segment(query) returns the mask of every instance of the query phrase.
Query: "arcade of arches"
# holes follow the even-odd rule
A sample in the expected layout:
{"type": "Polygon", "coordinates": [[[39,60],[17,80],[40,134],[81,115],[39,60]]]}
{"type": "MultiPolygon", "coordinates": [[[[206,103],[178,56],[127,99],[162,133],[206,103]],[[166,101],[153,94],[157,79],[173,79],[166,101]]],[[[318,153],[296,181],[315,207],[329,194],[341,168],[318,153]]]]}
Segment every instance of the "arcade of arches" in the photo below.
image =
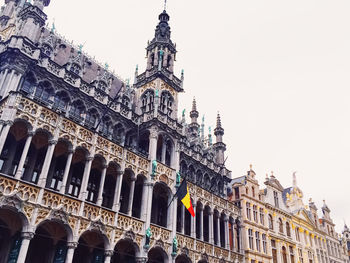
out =
{"type": "MultiPolygon", "coordinates": [[[[197,215],[194,219],[180,202],[174,202],[168,207],[173,195],[172,191],[166,184],[159,182],[151,185],[143,174],[134,174],[130,168],[123,169],[121,164],[107,161],[103,156],[91,153],[83,147],[74,147],[71,142],[60,138],[54,138],[48,131],[41,129],[33,130],[29,124],[21,120],[3,125],[0,137],[7,138],[0,145],[0,171],[3,175],[32,184],[59,194],[82,200],[87,203],[102,207],[126,216],[135,218],[166,229],[172,229],[172,224],[176,224],[176,232],[235,252],[239,251],[240,241],[240,231],[233,217],[210,207],[206,204],[192,200],[197,215]],[[176,220],[172,219],[174,209],[177,213],[176,220]],[[149,205],[146,196],[153,196],[149,205]]],[[[11,262],[29,263],[34,262],[38,263],[83,262],[91,263],[108,262],[116,263],[121,262],[135,262],[140,255],[140,248],[130,240],[120,240],[112,250],[107,239],[101,232],[88,231],[75,238],[71,229],[60,221],[51,220],[43,222],[34,227],[18,214],[6,208],[0,208],[0,263],[11,262]]],[[[154,147],[156,158],[171,166],[173,155],[173,144],[167,139],[162,137],[155,142],[164,146],[154,147]]],[[[148,262],[170,262],[166,252],[160,253],[160,248],[154,248],[148,251],[148,262]]],[[[186,256],[177,256],[175,263],[182,263],[191,262],[186,256]]],[[[148,146],[151,152],[152,144],[143,138],[142,145],[148,146]]]]}

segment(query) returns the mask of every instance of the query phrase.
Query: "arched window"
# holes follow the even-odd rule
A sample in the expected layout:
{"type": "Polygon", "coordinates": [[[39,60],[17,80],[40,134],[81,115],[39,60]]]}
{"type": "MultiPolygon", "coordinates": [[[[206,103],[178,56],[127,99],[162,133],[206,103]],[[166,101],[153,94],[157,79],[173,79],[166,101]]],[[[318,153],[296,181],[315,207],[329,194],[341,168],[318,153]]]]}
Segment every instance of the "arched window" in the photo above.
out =
{"type": "Polygon", "coordinates": [[[160,111],[168,115],[169,116],[171,116],[173,110],[172,109],[173,104],[174,100],[171,94],[167,91],[163,91],[161,95],[160,106],[160,111]]]}
{"type": "Polygon", "coordinates": [[[286,222],[286,232],[288,237],[291,237],[291,231],[289,222],[286,222]]]}
{"type": "Polygon", "coordinates": [[[250,220],[251,220],[251,206],[249,202],[246,203],[246,207],[247,219],[250,220]]]}
{"type": "Polygon", "coordinates": [[[83,118],[82,115],[84,113],[85,109],[85,107],[82,101],[78,100],[72,103],[74,104],[71,105],[69,113],[70,117],[79,121],[82,121],[83,118]]]}
{"type": "Polygon", "coordinates": [[[55,109],[58,109],[64,111],[66,110],[69,100],[69,97],[67,93],[63,91],[56,93],[54,100],[54,105],[53,105],[55,109]]]}
{"type": "Polygon", "coordinates": [[[287,263],[287,251],[285,247],[283,245],[282,250],[282,255],[283,263],[287,263]]]}
{"type": "Polygon", "coordinates": [[[171,66],[171,63],[172,59],[171,55],[168,55],[167,58],[167,64],[166,69],[167,67],[168,71],[171,66]]]}
{"type": "Polygon", "coordinates": [[[113,133],[113,140],[114,140],[119,143],[122,143],[124,141],[125,131],[125,130],[122,124],[118,123],[118,124],[114,126],[113,133]]]}
{"type": "Polygon", "coordinates": [[[155,55],[153,52],[151,55],[151,65],[153,68],[154,65],[155,55]]]}
{"type": "Polygon", "coordinates": [[[253,205],[253,216],[254,222],[258,222],[258,217],[257,206],[255,205],[253,205]]]}
{"type": "Polygon", "coordinates": [[[264,221],[264,209],[262,208],[259,209],[260,218],[260,222],[263,226],[265,224],[264,221]]]}
{"type": "Polygon", "coordinates": [[[273,225],[273,221],[272,214],[271,216],[269,213],[268,218],[269,229],[273,230],[274,229],[273,225]]]}
{"type": "Polygon", "coordinates": [[[34,96],[37,100],[41,100],[39,101],[49,104],[53,102],[49,100],[52,95],[53,91],[51,84],[49,82],[45,81],[46,82],[40,82],[37,88],[36,89],[34,96]]]}
{"type": "Polygon", "coordinates": [[[105,136],[109,136],[110,135],[111,121],[109,117],[104,117],[102,120],[101,124],[100,125],[100,129],[101,133],[105,136]]]}
{"type": "Polygon", "coordinates": [[[27,94],[32,94],[35,88],[37,82],[35,77],[33,73],[31,71],[30,74],[29,72],[25,78],[25,79],[21,88],[21,91],[25,92],[27,94]]]}
{"type": "Polygon", "coordinates": [[[296,229],[295,227],[296,240],[299,241],[300,241],[300,233],[299,235],[300,230],[298,226],[296,229]]]}
{"type": "Polygon", "coordinates": [[[279,218],[279,231],[280,233],[284,233],[283,228],[283,223],[281,218],[279,218]]]}
{"type": "Polygon", "coordinates": [[[97,121],[99,117],[99,116],[96,109],[92,109],[88,111],[86,115],[85,124],[89,127],[95,127],[97,121]]]}
{"type": "Polygon", "coordinates": [[[152,90],[148,90],[143,94],[141,99],[142,103],[141,109],[143,113],[151,111],[154,109],[154,91],[152,90]]]}
{"type": "Polygon", "coordinates": [[[252,196],[255,197],[255,189],[256,188],[252,187],[252,196]]]}

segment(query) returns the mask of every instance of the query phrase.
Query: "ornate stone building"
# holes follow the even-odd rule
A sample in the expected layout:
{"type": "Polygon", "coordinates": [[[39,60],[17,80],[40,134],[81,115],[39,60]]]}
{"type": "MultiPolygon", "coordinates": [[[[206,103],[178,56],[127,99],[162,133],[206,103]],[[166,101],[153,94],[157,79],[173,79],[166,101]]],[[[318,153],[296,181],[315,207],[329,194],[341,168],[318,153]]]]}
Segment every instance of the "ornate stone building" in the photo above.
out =
{"type": "Polygon", "coordinates": [[[251,168],[245,176],[238,178],[232,180],[232,199],[238,206],[242,207],[242,230],[243,246],[245,249],[245,262],[250,263],[270,262],[275,263],[300,263],[307,262],[312,263],[316,262],[321,263],[350,262],[346,256],[345,239],[342,243],[334,229],[334,225],[330,216],[330,211],[326,204],[322,207],[323,218],[318,217],[317,208],[310,198],[308,206],[304,205],[303,200],[303,193],[297,185],[295,174],[293,176],[293,186],[288,188],[283,187],[273,174],[270,176],[266,176],[265,184],[265,188],[261,189],[258,182],[255,178],[256,174],[251,168]]]}
{"type": "Polygon", "coordinates": [[[82,51],[82,47],[76,47],[45,26],[47,17],[43,9],[50,4],[50,0],[6,0],[0,14],[0,256],[0,262],[38,263],[123,262],[243,262],[240,209],[226,197],[231,174],[224,164],[225,145],[223,141],[224,130],[218,115],[214,143],[210,134],[207,138],[197,121],[199,114],[194,100],[190,124],[178,118],[178,94],[183,91],[183,72],[180,79],[173,74],[176,48],[170,37],[169,16],[165,11],[160,14],[154,37],[147,47],[147,70],[140,75],[136,69],[134,86],[125,83],[108,69],[108,65],[102,66],[82,51]],[[187,178],[197,217],[192,217],[177,198],[168,206],[181,180],[180,175],[187,178]]]}

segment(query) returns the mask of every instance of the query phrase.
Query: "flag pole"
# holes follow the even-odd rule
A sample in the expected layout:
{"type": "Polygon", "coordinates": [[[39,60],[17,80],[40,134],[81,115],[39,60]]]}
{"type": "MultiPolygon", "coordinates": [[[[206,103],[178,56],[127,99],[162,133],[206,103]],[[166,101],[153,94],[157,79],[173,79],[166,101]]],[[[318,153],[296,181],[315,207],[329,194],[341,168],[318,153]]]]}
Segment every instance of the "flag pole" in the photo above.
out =
{"type": "Polygon", "coordinates": [[[167,210],[169,208],[175,197],[178,193],[178,192],[182,185],[185,181],[187,177],[187,173],[184,178],[183,179],[183,180],[180,185],[177,189],[176,193],[173,195],[172,199],[168,205],[167,210]]]}

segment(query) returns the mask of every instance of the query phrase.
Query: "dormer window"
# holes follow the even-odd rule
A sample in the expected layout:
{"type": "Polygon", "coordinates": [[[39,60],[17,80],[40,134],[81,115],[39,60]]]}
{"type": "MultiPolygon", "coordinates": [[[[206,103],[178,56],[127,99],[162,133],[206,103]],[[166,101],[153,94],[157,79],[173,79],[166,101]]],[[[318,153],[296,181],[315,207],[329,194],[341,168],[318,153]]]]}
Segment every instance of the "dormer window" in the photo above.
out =
{"type": "Polygon", "coordinates": [[[78,64],[74,63],[71,65],[70,71],[77,75],[79,75],[81,70],[81,68],[78,64]]]}
{"type": "Polygon", "coordinates": [[[107,84],[103,81],[99,81],[97,85],[97,88],[105,92],[106,92],[107,86],[107,84]]]}
{"type": "Polygon", "coordinates": [[[51,57],[53,50],[48,44],[43,44],[41,48],[42,52],[43,53],[48,56],[51,57]]]}

